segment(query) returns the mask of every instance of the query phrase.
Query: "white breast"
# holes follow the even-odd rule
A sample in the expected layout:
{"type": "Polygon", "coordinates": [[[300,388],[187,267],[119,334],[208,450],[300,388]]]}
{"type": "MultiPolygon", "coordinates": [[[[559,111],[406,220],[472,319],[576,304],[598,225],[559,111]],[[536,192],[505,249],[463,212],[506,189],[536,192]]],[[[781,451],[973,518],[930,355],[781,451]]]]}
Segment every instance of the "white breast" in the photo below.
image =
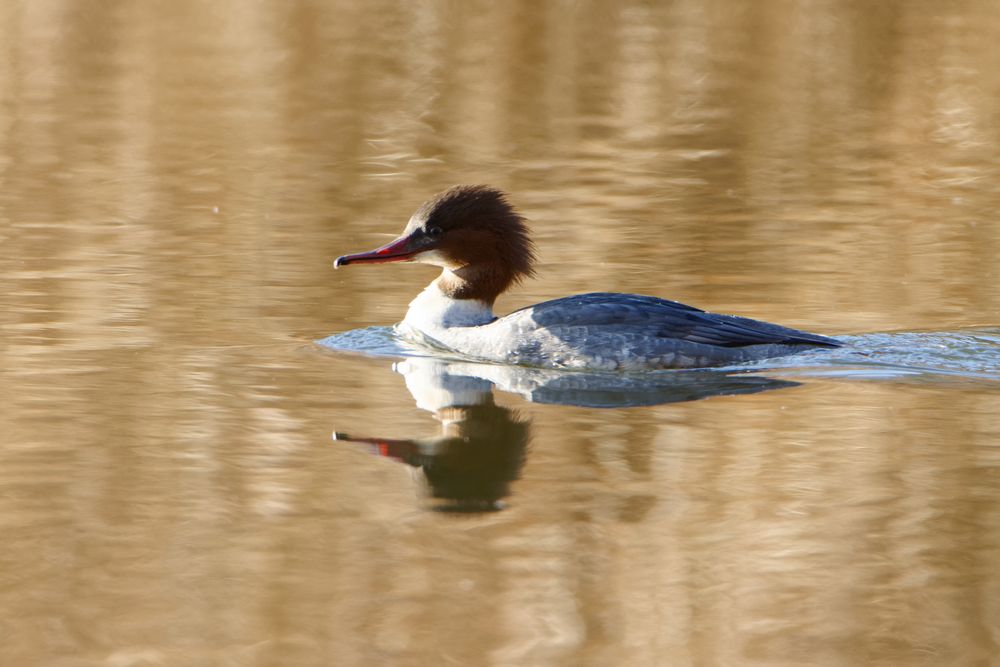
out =
{"type": "Polygon", "coordinates": [[[457,327],[471,327],[488,323],[495,319],[491,307],[484,302],[472,299],[453,299],[444,295],[433,282],[419,294],[409,305],[403,324],[412,327],[429,335],[442,330],[457,327]]]}

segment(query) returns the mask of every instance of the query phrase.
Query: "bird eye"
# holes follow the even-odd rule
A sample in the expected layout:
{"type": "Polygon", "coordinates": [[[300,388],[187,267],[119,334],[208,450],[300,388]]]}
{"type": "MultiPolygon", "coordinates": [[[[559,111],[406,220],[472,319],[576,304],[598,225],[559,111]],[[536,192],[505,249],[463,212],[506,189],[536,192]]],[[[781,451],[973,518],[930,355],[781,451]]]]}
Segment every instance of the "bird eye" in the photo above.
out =
{"type": "Polygon", "coordinates": [[[443,234],[443,230],[439,227],[435,226],[431,226],[427,228],[427,234],[432,237],[439,237],[443,234]]]}

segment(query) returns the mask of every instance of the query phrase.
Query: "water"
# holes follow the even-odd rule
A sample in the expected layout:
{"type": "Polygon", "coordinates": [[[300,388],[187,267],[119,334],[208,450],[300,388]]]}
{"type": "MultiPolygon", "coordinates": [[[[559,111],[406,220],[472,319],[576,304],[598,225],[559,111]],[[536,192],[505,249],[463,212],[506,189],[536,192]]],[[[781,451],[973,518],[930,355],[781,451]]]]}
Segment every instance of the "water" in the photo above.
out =
{"type": "Polygon", "coordinates": [[[219,3],[7,2],[0,16],[0,665],[384,665],[991,664],[1000,653],[1000,274],[1000,129],[1000,13],[995,2],[737,3],[721,1],[664,3],[219,3]],[[499,313],[566,294],[601,290],[643,293],[844,338],[847,347],[725,369],[641,374],[556,373],[443,359],[400,346],[390,329],[435,271],[402,264],[332,271],[332,258],[388,241],[424,199],[455,182],[486,182],[505,189],[531,222],[540,253],[540,276],[500,299],[499,313]]]}

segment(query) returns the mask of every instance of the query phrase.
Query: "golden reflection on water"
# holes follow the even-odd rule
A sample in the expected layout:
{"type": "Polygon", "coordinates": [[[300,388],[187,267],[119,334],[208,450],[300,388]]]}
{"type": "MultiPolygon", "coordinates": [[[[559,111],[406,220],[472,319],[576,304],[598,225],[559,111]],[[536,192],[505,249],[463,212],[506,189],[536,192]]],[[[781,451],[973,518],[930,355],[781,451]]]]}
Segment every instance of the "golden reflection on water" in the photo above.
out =
{"type": "Polygon", "coordinates": [[[989,664],[1000,651],[1000,486],[996,387],[989,383],[819,381],[757,394],[615,411],[533,404],[499,391],[495,401],[532,434],[501,512],[457,516],[429,510],[421,472],[328,438],[332,430],[406,440],[437,437],[442,426],[420,409],[386,361],[320,354],[308,342],[337,330],[396,322],[430,272],[399,266],[332,273],[331,258],[398,233],[413,208],[434,191],[458,181],[485,181],[508,189],[534,225],[543,263],[540,279],[504,299],[501,309],[594,289],[644,292],[829,333],[948,329],[999,324],[1000,6],[993,2],[661,3],[75,3],[7,2],[0,7],[0,515],[0,663],[13,665],[344,664],[989,664]]]}

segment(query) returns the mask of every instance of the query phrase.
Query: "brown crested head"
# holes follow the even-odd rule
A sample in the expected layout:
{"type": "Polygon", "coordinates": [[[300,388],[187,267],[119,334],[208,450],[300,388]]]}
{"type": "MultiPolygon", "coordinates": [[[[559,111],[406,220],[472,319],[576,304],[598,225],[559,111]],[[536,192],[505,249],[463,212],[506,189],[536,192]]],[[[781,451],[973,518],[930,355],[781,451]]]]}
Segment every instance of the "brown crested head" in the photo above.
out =
{"type": "Polygon", "coordinates": [[[427,260],[451,269],[452,276],[444,276],[438,283],[443,292],[454,298],[476,298],[490,303],[501,293],[514,283],[534,274],[535,251],[525,220],[510,203],[502,191],[486,185],[462,185],[452,187],[438,194],[420,206],[410,219],[405,235],[420,230],[436,240],[427,260]]]}
{"type": "Polygon", "coordinates": [[[341,256],[334,263],[335,267],[357,264],[378,264],[394,262],[415,262],[435,264],[448,270],[435,282],[444,294],[455,299],[476,299],[492,304],[496,297],[514,283],[534,274],[534,250],[525,220],[511,205],[502,191],[486,185],[462,185],[452,187],[438,194],[423,204],[411,217],[402,235],[384,246],[371,251],[341,256]]]}

